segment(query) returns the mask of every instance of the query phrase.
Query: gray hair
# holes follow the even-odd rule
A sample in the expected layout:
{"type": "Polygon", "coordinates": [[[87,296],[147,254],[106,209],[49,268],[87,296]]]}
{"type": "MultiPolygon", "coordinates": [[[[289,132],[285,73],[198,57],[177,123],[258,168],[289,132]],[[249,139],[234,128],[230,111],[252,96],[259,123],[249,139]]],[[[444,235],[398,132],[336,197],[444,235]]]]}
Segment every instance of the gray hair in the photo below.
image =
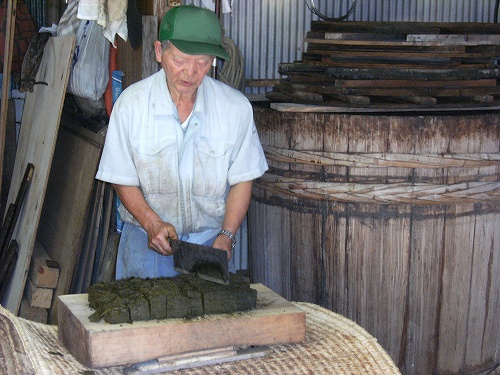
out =
{"type": "Polygon", "coordinates": [[[161,42],[162,52],[164,52],[169,48],[173,45],[172,44],[170,40],[165,40],[161,42]]]}

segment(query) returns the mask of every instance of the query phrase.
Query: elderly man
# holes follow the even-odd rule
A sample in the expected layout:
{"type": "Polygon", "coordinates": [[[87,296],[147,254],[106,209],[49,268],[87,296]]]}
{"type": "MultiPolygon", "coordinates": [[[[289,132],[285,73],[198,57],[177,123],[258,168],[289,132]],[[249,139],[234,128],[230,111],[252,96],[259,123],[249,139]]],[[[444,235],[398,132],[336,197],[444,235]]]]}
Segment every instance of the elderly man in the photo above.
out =
{"type": "Polygon", "coordinates": [[[211,246],[226,250],[230,259],[236,233],[246,215],[251,197],[252,180],[262,175],[268,168],[255,126],[251,104],[240,92],[207,76],[215,57],[229,59],[228,55],[222,46],[222,30],[217,16],[209,10],[193,6],[179,6],[168,11],[161,22],[158,41],[154,45],[156,58],[162,68],[159,72],[128,87],[116,101],[110,120],[104,148],[96,178],[112,184],[121,202],[119,210],[124,225],[118,251],[116,278],[174,276],[172,253],[169,239],[178,239],[211,246]]]}

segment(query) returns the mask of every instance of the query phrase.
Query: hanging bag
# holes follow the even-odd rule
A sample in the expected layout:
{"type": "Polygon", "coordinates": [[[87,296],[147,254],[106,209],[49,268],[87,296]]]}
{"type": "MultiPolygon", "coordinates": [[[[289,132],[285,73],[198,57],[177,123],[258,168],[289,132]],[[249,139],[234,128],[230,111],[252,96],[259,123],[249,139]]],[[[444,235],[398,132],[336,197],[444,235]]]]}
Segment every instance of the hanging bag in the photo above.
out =
{"type": "Polygon", "coordinates": [[[87,99],[96,100],[101,99],[105,91],[109,77],[108,69],[109,63],[109,41],[104,37],[102,27],[92,20],[81,20],[76,36],[76,45],[74,50],[71,74],[68,83],[67,91],[79,97],[87,99]]]}

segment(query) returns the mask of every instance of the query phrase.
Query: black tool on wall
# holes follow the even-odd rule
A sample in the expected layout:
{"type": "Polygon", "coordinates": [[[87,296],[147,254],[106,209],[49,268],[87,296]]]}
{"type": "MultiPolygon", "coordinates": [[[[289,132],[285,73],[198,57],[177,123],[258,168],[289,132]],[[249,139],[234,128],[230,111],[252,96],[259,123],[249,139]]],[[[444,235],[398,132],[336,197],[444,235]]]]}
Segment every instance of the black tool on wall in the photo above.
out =
{"type": "Polygon", "coordinates": [[[18,254],[18,244],[16,240],[12,240],[12,236],[18,220],[21,210],[24,201],[34,173],[34,165],[28,162],[15,202],[10,204],[7,211],[3,224],[0,230],[0,266],[0,301],[2,301],[8,283],[16,265],[18,254]]]}

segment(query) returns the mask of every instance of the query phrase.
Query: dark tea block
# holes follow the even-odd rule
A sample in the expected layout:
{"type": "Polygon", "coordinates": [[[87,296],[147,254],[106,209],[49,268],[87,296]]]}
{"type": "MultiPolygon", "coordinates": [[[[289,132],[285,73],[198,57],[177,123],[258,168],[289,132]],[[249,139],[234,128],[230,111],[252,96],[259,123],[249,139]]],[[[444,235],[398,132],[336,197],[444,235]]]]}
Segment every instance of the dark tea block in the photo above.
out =
{"type": "Polygon", "coordinates": [[[166,296],[163,294],[152,290],[150,294],[145,294],[149,304],[150,314],[150,319],[163,319],[167,318],[167,305],[166,296]]]}
{"type": "Polygon", "coordinates": [[[249,310],[256,307],[257,291],[251,288],[250,284],[235,274],[230,274],[230,284],[224,285],[204,280],[191,275],[180,275],[169,278],[165,277],[148,279],[134,278],[123,279],[108,283],[97,283],[88,288],[88,294],[89,306],[96,310],[89,319],[94,322],[102,319],[111,324],[158,319],[188,318],[208,314],[218,314],[249,310]]]}
{"type": "Polygon", "coordinates": [[[127,306],[129,310],[130,316],[130,321],[141,321],[150,320],[150,309],[149,304],[146,298],[142,295],[135,295],[128,299],[127,306]]]}

